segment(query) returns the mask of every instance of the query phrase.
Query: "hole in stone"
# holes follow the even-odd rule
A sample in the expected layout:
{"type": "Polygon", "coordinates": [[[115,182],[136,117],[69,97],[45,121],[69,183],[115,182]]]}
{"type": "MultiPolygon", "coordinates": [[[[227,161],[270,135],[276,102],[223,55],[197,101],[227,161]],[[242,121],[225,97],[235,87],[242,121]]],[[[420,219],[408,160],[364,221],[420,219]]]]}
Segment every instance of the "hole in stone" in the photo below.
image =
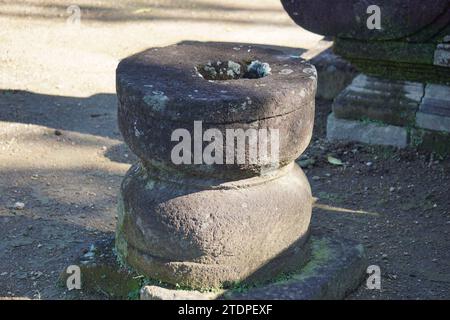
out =
{"type": "Polygon", "coordinates": [[[211,62],[211,61],[204,65],[199,65],[195,68],[201,75],[204,79],[209,80],[234,80],[243,78],[248,79],[258,79],[266,76],[271,73],[271,69],[269,63],[264,63],[258,60],[239,62],[229,60],[227,61],[219,61],[211,62]]]}

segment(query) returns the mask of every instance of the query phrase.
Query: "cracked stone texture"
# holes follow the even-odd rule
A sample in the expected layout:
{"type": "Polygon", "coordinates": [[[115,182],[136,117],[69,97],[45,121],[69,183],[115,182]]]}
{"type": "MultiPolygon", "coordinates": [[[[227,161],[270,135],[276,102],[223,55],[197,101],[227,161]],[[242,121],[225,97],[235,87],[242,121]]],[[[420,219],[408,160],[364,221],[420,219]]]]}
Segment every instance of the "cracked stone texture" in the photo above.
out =
{"type": "Polygon", "coordinates": [[[425,95],[416,117],[416,123],[417,127],[437,131],[450,132],[450,87],[448,86],[432,84],[427,84],[425,91],[425,95]]]}
{"type": "Polygon", "coordinates": [[[444,43],[438,45],[434,56],[434,64],[438,66],[449,67],[450,67],[450,43],[444,43]]]}
{"type": "Polygon", "coordinates": [[[212,300],[217,299],[220,293],[208,292],[202,292],[190,290],[178,290],[168,289],[157,286],[146,286],[141,289],[140,295],[140,300],[212,300]]]}

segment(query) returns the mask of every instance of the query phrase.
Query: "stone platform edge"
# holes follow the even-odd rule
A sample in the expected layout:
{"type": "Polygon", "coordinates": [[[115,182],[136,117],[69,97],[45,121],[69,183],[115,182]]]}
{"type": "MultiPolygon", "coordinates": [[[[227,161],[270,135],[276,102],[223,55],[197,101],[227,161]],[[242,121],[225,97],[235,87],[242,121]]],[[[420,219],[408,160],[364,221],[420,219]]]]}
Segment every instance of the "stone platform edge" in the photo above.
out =
{"type": "Polygon", "coordinates": [[[445,156],[450,154],[450,133],[442,131],[437,131],[420,128],[403,127],[385,124],[377,121],[351,120],[338,118],[332,113],[328,116],[327,123],[327,139],[331,141],[348,141],[357,142],[374,145],[389,146],[395,147],[401,149],[411,147],[428,152],[434,152],[440,155],[445,156]]]}
{"type": "MultiPolygon", "coordinates": [[[[102,295],[109,299],[173,300],[211,300],[215,299],[236,300],[334,300],[343,299],[360,285],[366,274],[367,264],[363,247],[354,241],[313,231],[310,239],[312,247],[312,258],[298,273],[284,274],[277,277],[273,282],[253,287],[237,284],[233,288],[226,290],[217,290],[205,292],[170,288],[156,281],[151,281],[119,264],[114,253],[114,239],[109,239],[95,244],[88,250],[84,250],[74,264],[80,266],[82,286],[82,291],[102,295]]],[[[69,275],[64,270],[61,274],[59,284],[64,287],[69,275]]]]}

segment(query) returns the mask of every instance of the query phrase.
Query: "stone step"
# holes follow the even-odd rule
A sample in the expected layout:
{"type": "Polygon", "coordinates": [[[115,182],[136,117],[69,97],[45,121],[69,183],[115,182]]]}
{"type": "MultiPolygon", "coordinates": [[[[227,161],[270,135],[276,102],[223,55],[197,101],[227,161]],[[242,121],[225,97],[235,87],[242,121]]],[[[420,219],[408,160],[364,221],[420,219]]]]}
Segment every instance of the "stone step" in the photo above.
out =
{"type": "Polygon", "coordinates": [[[442,85],[430,84],[426,86],[424,98],[419,108],[419,111],[416,116],[416,126],[420,128],[438,131],[450,132],[450,87],[442,85]]]}
{"type": "Polygon", "coordinates": [[[399,148],[404,148],[408,146],[408,133],[406,128],[390,125],[381,125],[377,123],[373,123],[360,121],[342,119],[336,118],[333,113],[328,117],[327,130],[327,138],[330,140],[342,140],[358,142],[377,145],[393,146],[399,148]]]}

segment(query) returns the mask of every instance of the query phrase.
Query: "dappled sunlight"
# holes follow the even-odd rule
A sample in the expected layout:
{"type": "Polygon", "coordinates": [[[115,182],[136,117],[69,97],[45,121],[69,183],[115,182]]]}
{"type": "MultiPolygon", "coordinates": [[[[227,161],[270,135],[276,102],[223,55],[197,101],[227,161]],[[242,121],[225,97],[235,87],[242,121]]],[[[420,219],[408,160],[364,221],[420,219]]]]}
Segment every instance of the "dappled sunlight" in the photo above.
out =
{"type": "MultiPolygon", "coordinates": [[[[75,3],[86,11],[83,16],[86,20],[110,22],[121,22],[137,20],[171,20],[216,23],[253,24],[293,25],[290,19],[285,15],[279,2],[268,0],[251,1],[251,7],[247,4],[243,6],[242,1],[230,0],[215,4],[202,1],[166,1],[162,3],[158,1],[127,1],[123,4],[112,3],[111,1],[98,1],[94,4],[90,1],[81,0],[75,3]],[[236,17],[236,13],[244,14],[248,18],[236,17]]],[[[67,1],[57,3],[26,0],[0,4],[0,15],[40,19],[65,19],[67,7],[74,3],[67,1]]]]}
{"type": "MultiPolygon", "coordinates": [[[[132,299],[141,298],[177,300],[178,294],[214,293],[225,299],[437,299],[449,297],[448,266],[450,259],[449,160],[422,147],[439,141],[438,129],[418,125],[419,114],[437,116],[448,99],[444,81],[448,80],[442,63],[450,15],[431,16],[423,28],[418,24],[394,37],[387,28],[365,30],[366,1],[252,0],[0,0],[0,101],[0,300],[18,297],[37,299],[132,299]],[[331,128],[336,119],[383,130],[405,126],[406,149],[366,145],[349,134],[351,141],[334,139],[333,129],[344,131],[349,128],[331,128]],[[63,275],[74,266],[82,266],[82,287],[72,288],[63,275]],[[367,73],[366,89],[383,81],[377,93],[361,90],[354,79],[358,72],[367,73]],[[371,267],[377,267],[382,288],[370,289],[371,267]],[[116,272],[136,280],[132,288],[116,272]],[[416,96],[406,101],[396,91],[416,96]],[[350,19],[339,20],[351,11],[350,19]],[[384,108],[374,110],[384,100],[384,108]]],[[[386,7],[403,12],[412,3],[424,19],[432,10],[414,0],[402,6],[384,0],[386,7]]],[[[404,16],[384,14],[381,23],[392,20],[397,26],[404,16]]],[[[373,142],[385,144],[376,131],[365,131],[373,142]]],[[[439,0],[445,10],[447,0],[439,0]]]]}
{"type": "Polygon", "coordinates": [[[345,213],[359,215],[380,216],[380,214],[375,212],[372,212],[364,210],[356,210],[345,208],[335,206],[331,205],[323,204],[317,202],[317,198],[314,199],[316,200],[313,204],[313,208],[314,208],[326,211],[330,211],[334,213],[345,213]]]}
{"type": "Polygon", "coordinates": [[[107,149],[121,143],[121,141],[103,137],[69,131],[60,132],[46,127],[29,124],[24,124],[0,121],[0,170],[8,170],[38,168],[40,170],[89,169],[93,170],[107,168],[108,171],[118,174],[124,174],[130,165],[111,161],[103,155],[107,149]]]}
{"type": "Polygon", "coordinates": [[[209,1],[126,1],[97,1],[93,4],[87,0],[78,1],[74,3],[80,7],[80,26],[72,26],[66,22],[70,15],[66,10],[73,3],[69,1],[4,1],[0,2],[0,41],[7,50],[0,50],[0,87],[24,90],[45,94],[62,95],[82,97],[100,92],[115,93],[115,69],[120,59],[147,48],[165,46],[187,40],[239,42],[286,46],[310,49],[323,37],[300,28],[285,14],[279,0],[247,1],[232,0],[219,2],[209,1]]]}
{"type": "Polygon", "coordinates": [[[117,194],[123,175],[105,170],[62,169],[10,168],[9,170],[0,168],[0,174],[4,179],[13,178],[15,184],[0,186],[0,216],[9,217],[23,216],[34,219],[43,219],[68,223],[80,226],[103,230],[111,230],[115,225],[115,221],[117,198],[117,194]],[[13,207],[16,202],[24,203],[24,208],[18,210],[13,207]]]}

